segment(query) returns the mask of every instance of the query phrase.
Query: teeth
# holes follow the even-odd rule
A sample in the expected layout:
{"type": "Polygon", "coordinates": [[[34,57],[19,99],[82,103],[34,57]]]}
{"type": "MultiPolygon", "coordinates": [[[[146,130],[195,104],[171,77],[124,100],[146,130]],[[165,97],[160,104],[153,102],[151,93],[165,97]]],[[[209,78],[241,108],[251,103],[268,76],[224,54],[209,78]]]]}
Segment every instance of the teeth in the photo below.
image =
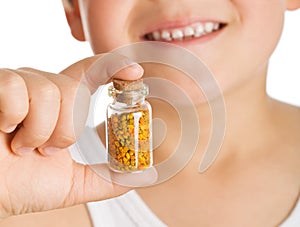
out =
{"type": "Polygon", "coordinates": [[[195,33],[193,28],[191,27],[186,27],[184,30],[184,37],[192,37],[195,33]]]}
{"type": "Polygon", "coordinates": [[[220,24],[218,23],[215,24],[213,29],[216,30],[218,30],[220,28],[220,24]]]}
{"type": "Polygon", "coordinates": [[[189,26],[182,28],[178,28],[170,30],[155,31],[151,33],[150,33],[146,36],[151,38],[148,39],[152,39],[156,41],[162,40],[163,41],[170,41],[181,40],[195,37],[196,38],[200,37],[207,34],[211,33],[220,29],[220,23],[208,22],[202,24],[198,23],[193,24],[189,26]]]}
{"type": "Polygon", "coordinates": [[[209,22],[207,23],[205,23],[204,28],[206,33],[209,33],[213,31],[215,25],[213,24],[215,23],[209,22]]]}
{"type": "Polygon", "coordinates": [[[175,40],[183,40],[181,39],[185,36],[184,35],[182,31],[178,29],[174,29],[173,31],[172,29],[172,38],[175,40]]]}
{"type": "Polygon", "coordinates": [[[171,41],[172,40],[171,37],[170,32],[165,30],[163,32],[162,30],[161,37],[161,38],[167,41],[171,41]]]}
{"type": "Polygon", "coordinates": [[[199,37],[203,35],[205,31],[203,25],[199,24],[199,26],[198,24],[195,30],[195,35],[193,36],[198,37],[199,37]]]}
{"type": "Polygon", "coordinates": [[[160,32],[156,31],[152,33],[154,40],[156,41],[160,40],[161,34],[160,36],[160,32]]]}

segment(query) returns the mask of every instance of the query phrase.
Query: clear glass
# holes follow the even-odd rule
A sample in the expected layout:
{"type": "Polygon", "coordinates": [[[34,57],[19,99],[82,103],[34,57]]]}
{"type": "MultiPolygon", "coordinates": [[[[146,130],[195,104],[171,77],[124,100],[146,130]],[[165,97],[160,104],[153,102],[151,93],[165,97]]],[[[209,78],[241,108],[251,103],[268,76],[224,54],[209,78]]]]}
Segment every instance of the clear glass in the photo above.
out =
{"type": "Polygon", "coordinates": [[[139,171],[151,167],[153,163],[152,148],[152,130],[151,125],[152,113],[150,104],[144,99],[148,93],[148,88],[145,84],[142,89],[131,91],[121,91],[117,90],[113,87],[109,87],[109,95],[114,97],[114,102],[108,105],[107,109],[106,130],[106,139],[108,159],[110,167],[113,171],[122,172],[132,172],[139,171]]]}

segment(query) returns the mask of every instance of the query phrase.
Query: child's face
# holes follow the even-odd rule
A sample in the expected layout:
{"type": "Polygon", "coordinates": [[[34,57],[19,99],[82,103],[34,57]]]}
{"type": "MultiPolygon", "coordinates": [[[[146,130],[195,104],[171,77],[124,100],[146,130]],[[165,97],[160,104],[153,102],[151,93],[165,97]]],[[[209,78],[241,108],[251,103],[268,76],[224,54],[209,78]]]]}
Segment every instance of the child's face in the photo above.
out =
{"type": "MultiPolygon", "coordinates": [[[[180,41],[170,41],[194,51],[209,67],[215,75],[221,86],[225,90],[250,77],[265,75],[268,60],[278,41],[282,30],[285,7],[285,0],[185,0],[177,1],[155,0],[78,0],[85,37],[90,43],[95,53],[106,52],[123,45],[141,41],[153,40],[156,34],[162,35],[162,31],[166,30],[172,33],[176,28],[183,32],[186,29],[201,34],[201,24],[207,27],[209,34],[196,38],[191,38],[180,41]],[[204,24],[208,22],[218,23],[221,29],[209,33],[209,26],[204,24]]],[[[166,38],[168,34],[164,34],[166,38]]]]}

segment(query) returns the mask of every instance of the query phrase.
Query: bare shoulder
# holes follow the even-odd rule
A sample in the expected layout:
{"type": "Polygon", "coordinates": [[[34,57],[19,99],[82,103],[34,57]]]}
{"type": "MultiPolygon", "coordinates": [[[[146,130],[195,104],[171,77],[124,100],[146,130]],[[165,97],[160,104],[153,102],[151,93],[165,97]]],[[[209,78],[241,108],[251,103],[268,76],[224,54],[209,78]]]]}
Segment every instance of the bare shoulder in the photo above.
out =
{"type": "Polygon", "coordinates": [[[284,103],[279,103],[280,108],[275,111],[280,113],[274,114],[276,116],[275,123],[277,123],[279,127],[276,129],[278,130],[277,134],[279,135],[277,139],[278,143],[274,143],[273,150],[279,151],[274,155],[278,155],[277,159],[278,158],[282,164],[282,166],[285,166],[288,172],[290,172],[294,177],[300,188],[300,107],[284,103]]]}
{"type": "Polygon", "coordinates": [[[91,227],[92,225],[89,216],[88,211],[85,205],[78,205],[73,207],[61,209],[54,210],[45,212],[14,216],[6,219],[0,223],[0,227],[15,227],[19,226],[41,227],[39,226],[47,227],[51,227],[55,226],[62,227],[72,227],[76,226],[85,227],[91,227]]]}

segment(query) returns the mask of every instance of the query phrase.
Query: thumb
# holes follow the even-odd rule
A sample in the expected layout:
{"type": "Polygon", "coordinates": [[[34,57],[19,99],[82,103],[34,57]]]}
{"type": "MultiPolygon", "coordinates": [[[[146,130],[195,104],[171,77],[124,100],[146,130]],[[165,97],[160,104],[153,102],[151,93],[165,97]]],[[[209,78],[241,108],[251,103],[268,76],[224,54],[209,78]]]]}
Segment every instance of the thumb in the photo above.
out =
{"type": "Polygon", "coordinates": [[[158,178],[158,174],[155,167],[153,166],[142,171],[131,173],[122,173],[112,172],[107,163],[100,163],[101,161],[97,158],[106,153],[104,149],[103,145],[100,141],[96,130],[87,127],[85,131],[85,138],[80,138],[74,148],[82,158],[84,164],[74,163],[73,180],[73,186],[69,194],[69,200],[72,206],[72,198],[78,203],[84,203],[88,201],[95,201],[109,198],[117,196],[126,192],[133,188],[150,186],[155,184],[158,178]]]}
{"type": "Polygon", "coordinates": [[[132,61],[128,58],[126,56],[115,53],[106,53],[87,58],[77,62],[64,70],[61,73],[69,76],[75,79],[80,81],[89,88],[89,90],[93,93],[97,90],[99,86],[104,84],[110,81],[114,77],[121,79],[128,80],[135,80],[141,78],[144,72],[142,67],[138,64],[132,61]]]}
{"type": "Polygon", "coordinates": [[[118,196],[134,188],[139,187],[143,187],[152,185],[156,182],[157,178],[157,172],[155,167],[151,167],[140,172],[134,173],[120,173],[112,172],[109,168],[107,164],[97,164],[92,166],[74,163],[74,168],[73,185],[65,201],[64,205],[65,207],[94,201],[98,201],[118,196]]]}
{"type": "Polygon", "coordinates": [[[110,81],[112,77],[114,77],[126,80],[135,80],[140,78],[143,74],[143,68],[138,64],[132,61],[128,58],[122,55],[115,53],[106,53],[89,57],[75,63],[62,71],[61,73],[81,82],[81,85],[74,99],[73,110],[73,118],[74,134],[77,139],[80,135],[85,125],[87,120],[90,102],[90,93],[94,93],[98,88],[101,85],[105,84],[110,81]]]}

